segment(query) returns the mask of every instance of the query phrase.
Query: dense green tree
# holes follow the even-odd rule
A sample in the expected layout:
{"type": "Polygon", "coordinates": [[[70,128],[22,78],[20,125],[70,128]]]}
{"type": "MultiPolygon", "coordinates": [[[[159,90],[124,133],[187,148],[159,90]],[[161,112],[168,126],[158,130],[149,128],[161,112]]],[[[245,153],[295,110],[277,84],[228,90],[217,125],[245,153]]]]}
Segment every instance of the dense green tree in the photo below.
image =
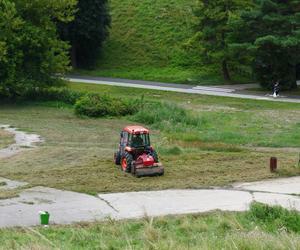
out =
{"type": "Polygon", "coordinates": [[[59,39],[56,28],[56,21],[64,22],[71,21],[76,2],[76,0],[0,0],[0,95],[14,97],[21,96],[27,89],[32,88],[51,85],[55,80],[54,75],[58,73],[63,73],[67,70],[69,62],[68,57],[68,44],[59,39]]]}
{"type": "Polygon", "coordinates": [[[203,58],[203,62],[210,65],[218,65],[222,72],[225,80],[230,80],[231,78],[229,68],[229,63],[233,60],[228,45],[227,37],[230,30],[229,22],[231,18],[237,18],[242,9],[243,10],[250,7],[252,2],[251,0],[198,0],[198,7],[195,11],[195,15],[198,17],[198,21],[195,27],[197,32],[196,37],[201,47],[201,51],[203,58]]]}
{"type": "Polygon", "coordinates": [[[256,0],[256,8],[250,11],[246,11],[241,15],[241,19],[237,20],[231,24],[235,31],[232,37],[232,48],[251,55],[253,59],[252,64],[255,75],[263,87],[271,88],[274,83],[278,81],[283,89],[291,89],[296,87],[297,63],[299,66],[300,60],[300,0],[256,0]]]}
{"type": "Polygon", "coordinates": [[[15,5],[11,2],[7,0],[0,0],[0,61],[0,93],[9,92],[9,83],[13,82],[16,74],[17,69],[16,65],[20,63],[20,59],[21,55],[14,50],[15,46],[17,46],[15,38],[15,34],[19,32],[22,28],[23,24],[22,20],[17,16],[15,5]]]}
{"type": "Polygon", "coordinates": [[[76,14],[73,22],[66,24],[58,24],[59,28],[62,39],[70,42],[71,46],[71,58],[73,67],[89,67],[94,65],[98,56],[103,43],[109,34],[109,29],[111,20],[108,8],[107,0],[79,0],[77,5],[78,10],[76,14]]]}

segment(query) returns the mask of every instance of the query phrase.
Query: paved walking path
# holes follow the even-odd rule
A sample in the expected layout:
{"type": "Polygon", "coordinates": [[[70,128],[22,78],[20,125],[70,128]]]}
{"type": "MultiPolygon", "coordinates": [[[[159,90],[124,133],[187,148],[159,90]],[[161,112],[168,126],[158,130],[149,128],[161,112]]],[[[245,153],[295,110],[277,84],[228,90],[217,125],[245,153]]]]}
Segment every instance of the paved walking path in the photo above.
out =
{"type": "MultiPolygon", "coordinates": [[[[230,211],[244,211],[248,209],[250,204],[254,201],[272,205],[280,205],[286,208],[300,210],[300,177],[292,177],[294,178],[276,179],[250,183],[245,183],[235,184],[229,187],[193,190],[169,190],[103,194],[99,194],[95,196],[45,187],[40,187],[26,188],[27,183],[9,180],[4,178],[0,178],[0,191],[11,190],[18,188],[23,188],[18,197],[0,200],[0,228],[20,226],[22,227],[39,225],[39,211],[48,211],[50,214],[50,220],[51,224],[68,224],[78,222],[91,222],[104,220],[110,218],[118,220],[125,219],[140,218],[146,216],[158,216],[206,212],[215,210],[230,211]]],[[[33,136],[15,129],[9,130],[16,135],[16,140],[18,140],[18,135],[22,135],[23,140],[28,142],[29,147],[35,146],[27,141],[32,138],[37,140],[38,136],[33,136]]],[[[9,125],[4,127],[8,129],[9,125]]],[[[8,158],[13,155],[7,155],[8,158]]]]}
{"type": "Polygon", "coordinates": [[[185,93],[217,96],[230,97],[248,99],[259,100],[276,101],[283,102],[300,103],[300,97],[295,96],[293,97],[282,97],[274,98],[268,94],[267,96],[256,94],[258,95],[240,93],[240,91],[245,89],[245,88],[258,86],[254,84],[246,85],[235,85],[213,86],[195,86],[191,85],[179,84],[164,83],[149,81],[133,80],[110,78],[97,77],[85,76],[73,76],[69,76],[65,79],[72,82],[79,83],[84,83],[105,85],[125,87],[137,88],[158,90],[185,93]]]}
{"type": "Polygon", "coordinates": [[[239,184],[229,188],[189,190],[170,190],[135,192],[121,193],[99,194],[95,196],[73,192],[44,187],[36,187],[27,189],[20,193],[19,197],[4,200],[0,200],[0,227],[31,226],[39,225],[39,211],[48,211],[51,216],[50,220],[52,224],[68,224],[78,222],[91,222],[105,220],[109,218],[117,220],[139,218],[146,216],[161,216],[207,212],[215,210],[230,211],[246,211],[251,203],[254,201],[272,205],[280,205],[286,208],[300,210],[300,177],[292,177],[294,178],[268,180],[259,182],[239,184]]]}

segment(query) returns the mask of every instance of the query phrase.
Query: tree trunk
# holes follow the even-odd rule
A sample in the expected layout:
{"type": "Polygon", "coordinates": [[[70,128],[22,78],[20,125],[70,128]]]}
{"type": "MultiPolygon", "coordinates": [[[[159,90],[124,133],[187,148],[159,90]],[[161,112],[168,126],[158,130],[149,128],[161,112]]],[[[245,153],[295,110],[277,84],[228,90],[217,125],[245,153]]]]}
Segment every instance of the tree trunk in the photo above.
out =
{"type": "Polygon", "coordinates": [[[231,79],[231,78],[228,68],[227,60],[225,58],[222,63],[222,69],[224,78],[226,81],[230,81],[231,79]]]}
{"type": "Polygon", "coordinates": [[[72,66],[74,69],[77,68],[77,57],[76,59],[77,55],[76,50],[76,46],[77,45],[73,44],[71,50],[71,62],[72,66]]]}

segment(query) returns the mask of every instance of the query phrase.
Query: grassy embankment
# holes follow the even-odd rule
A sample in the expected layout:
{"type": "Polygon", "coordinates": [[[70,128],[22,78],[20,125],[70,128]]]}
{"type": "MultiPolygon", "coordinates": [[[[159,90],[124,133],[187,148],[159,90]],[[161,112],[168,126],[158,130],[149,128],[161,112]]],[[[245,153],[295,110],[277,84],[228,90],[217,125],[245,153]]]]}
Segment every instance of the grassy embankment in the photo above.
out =
{"type": "MultiPolygon", "coordinates": [[[[99,63],[94,71],[77,71],[83,74],[111,77],[181,83],[202,84],[221,84],[225,82],[216,69],[213,70],[200,65],[199,49],[188,46],[189,40],[194,34],[193,28],[194,22],[192,10],[195,5],[196,1],[174,0],[175,1],[163,0],[158,1],[146,0],[142,1],[126,0],[121,1],[115,0],[110,0],[111,13],[112,17],[112,26],[109,38],[104,45],[103,54],[99,59],[99,63]]],[[[241,82],[246,80],[237,78],[234,81],[241,82]]]]}
{"type": "Polygon", "coordinates": [[[101,223],[85,224],[81,224],[69,226],[52,226],[49,228],[35,228],[13,229],[0,230],[0,240],[1,244],[0,249],[173,249],[247,249],[251,250],[262,249],[300,249],[300,214],[296,212],[290,212],[278,207],[269,207],[259,204],[253,204],[250,212],[240,213],[230,213],[214,212],[208,214],[158,218],[154,219],[148,218],[141,220],[124,221],[120,222],[112,221],[101,223]]]}
{"type": "Polygon", "coordinates": [[[141,190],[153,190],[169,188],[199,188],[215,185],[226,185],[238,181],[250,181],[281,176],[298,175],[300,171],[297,166],[300,143],[300,113],[299,104],[279,103],[204,96],[146,90],[78,84],[69,84],[72,89],[96,91],[118,97],[135,98],[144,94],[146,99],[166,102],[167,104],[146,105],[142,111],[131,117],[93,119],[76,117],[70,107],[55,102],[23,105],[1,105],[0,110],[1,123],[10,124],[24,130],[42,135],[46,140],[44,144],[34,150],[24,152],[10,159],[2,160],[0,166],[1,175],[8,178],[26,181],[33,185],[40,185],[88,193],[141,190]],[[152,129],[152,141],[166,168],[166,176],[159,178],[145,178],[137,179],[123,173],[112,164],[113,153],[117,147],[120,131],[126,124],[142,123],[152,129]],[[271,174],[268,170],[268,161],[271,156],[277,156],[279,160],[279,172],[271,174]]]}

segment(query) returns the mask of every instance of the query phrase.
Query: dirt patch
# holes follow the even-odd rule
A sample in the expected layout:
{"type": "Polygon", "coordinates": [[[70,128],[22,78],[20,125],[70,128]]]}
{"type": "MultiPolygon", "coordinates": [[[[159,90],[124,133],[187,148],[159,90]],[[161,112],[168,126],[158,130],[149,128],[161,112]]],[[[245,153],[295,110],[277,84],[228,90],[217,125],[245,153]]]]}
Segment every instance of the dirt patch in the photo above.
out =
{"type": "Polygon", "coordinates": [[[29,183],[23,182],[10,180],[5,178],[0,177],[0,191],[3,190],[9,190],[14,189],[25,186],[29,183]]]}
{"type": "Polygon", "coordinates": [[[299,153],[300,156],[300,148],[294,147],[281,147],[277,148],[267,147],[243,147],[243,148],[254,151],[261,152],[275,152],[282,153],[286,152],[293,153],[299,153]]]}
{"type": "Polygon", "coordinates": [[[26,149],[35,147],[36,144],[39,143],[43,142],[43,140],[39,135],[33,134],[28,134],[24,132],[20,131],[19,131],[15,128],[10,127],[9,125],[0,125],[0,129],[2,129],[5,133],[9,133],[14,135],[14,138],[15,142],[7,147],[3,149],[0,150],[0,159],[7,158],[13,156],[26,149]]]}
{"type": "Polygon", "coordinates": [[[186,102],[181,104],[180,106],[187,109],[199,112],[223,112],[221,111],[228,112],[236,112],[241,111],[243,110],[233,107],[217,105],[209,105],[197,104],[193,102],[189,101],[186,102]]]}
{"type": "MultiPolygon", "coordinates": [[[[41,142],[44,140],[38,135],[24,133],[26,132],[19,131],[15,128],[13,128],[8,125],[0,125],[0,131],[2,135],[4,134],[13,135],[14,141],[12,139],[12,143],[5,148],[0,150],[0,159],[3,159],[14,156],[22,151],[27,150],[36,146],[36,144],[41,142]]],[[[14,181],[0,177],[0,200],[18,197],[19,193],[29,185],[25,182],[14,181]]]]}
{"type": "Polygon", "coordinates": [[[264,117],[268,118],[274,121],[274,123],[286,124],[291,123],[299,123],[300,111],[296,110],[290,110],[287,112],[283,112],[280,110],[267,110],[265,111],[259,111],[263,118],[264,117]]]}
{"type": "Polygon", "coordinates": [[[0,149],[8,147],[9,145],[14,143],[14,135],[8,132],[3,130],[4,129],[0,129],[0,149]]]}

